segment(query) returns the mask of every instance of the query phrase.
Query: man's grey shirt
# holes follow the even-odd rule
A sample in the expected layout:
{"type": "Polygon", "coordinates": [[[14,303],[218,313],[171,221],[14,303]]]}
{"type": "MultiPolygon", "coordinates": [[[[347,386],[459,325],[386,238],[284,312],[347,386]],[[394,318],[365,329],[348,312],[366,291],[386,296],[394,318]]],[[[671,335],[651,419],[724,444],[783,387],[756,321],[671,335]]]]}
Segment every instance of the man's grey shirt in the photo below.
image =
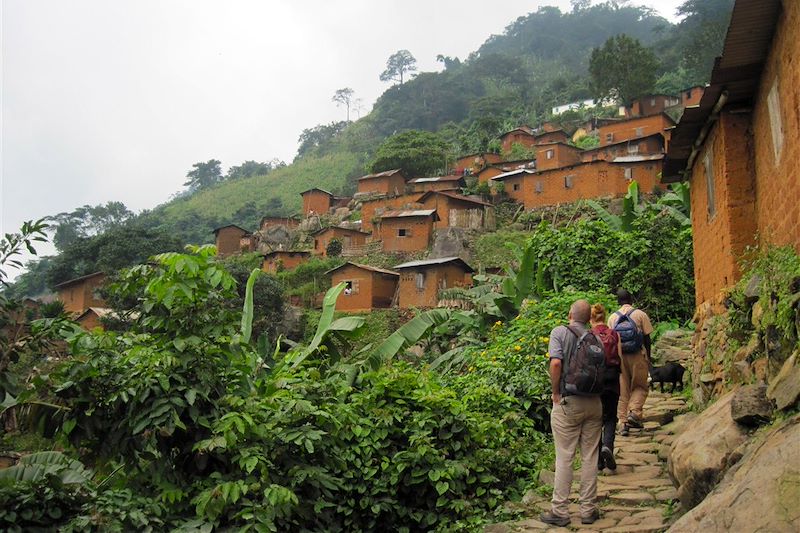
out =
{"type": "MultiPolygon", "coordinates": [[[[553,329],[550,335],[548,351],[550,359],[555,359],[564,360],[564,353],[571,353],[576,347],[578,339],[567,327],[562,325],[553,329]]],[[[586,325],[579,322],[571,321],[569,325],[573,327],[581,335],[587,331],[586,325]]]]}

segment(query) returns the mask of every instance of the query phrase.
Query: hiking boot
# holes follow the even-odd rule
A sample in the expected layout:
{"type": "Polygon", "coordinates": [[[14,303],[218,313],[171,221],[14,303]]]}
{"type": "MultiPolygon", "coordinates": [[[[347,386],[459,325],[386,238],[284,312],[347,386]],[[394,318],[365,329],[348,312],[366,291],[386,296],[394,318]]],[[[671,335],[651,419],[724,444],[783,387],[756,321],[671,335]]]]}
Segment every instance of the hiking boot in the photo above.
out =
{"type": "Polygon", "coordinates": [[[630,412],[627,418],[627,425],[631,428],[635,428],[639,429],[643,428],[643,424],[641,420],[637,416],[630,412]]]}
{"type": "Polygon", "coordinates": [[[601,453],[598,456],[598,471],[601,471],[605,469],[606,465],[601,453]]]}
{"type": "Polygon", "coordinates": [[[551,525],[562,526],[566,526],[570,524],[571,520],[569,516],[563,517],[556,515],[549,511],[541,513],[539,519],[540,521],[551,525]]]}
{"type": "Polygon", "coordinates": [[[613,453],[613,452],[608,446],[603,446],[600,453],[600,460],[604,463],[605,467],[609,468],[611,470],[616,470],[617,467],[613,453]]]}
{"type": "Polygon", "coordinates": [[[630,427],[629,426],[626,422],[622,427],[619,433],[620,436],[628,436],[630,427]]]}
{"type": "Polygon", "coordinates": [[[581,523],[584,524],[592,524],[599,519],[600,515],[599,511],[598,509],[594,509],[594,510],[591,514],[587,516],[581,517],[581,523]]]}

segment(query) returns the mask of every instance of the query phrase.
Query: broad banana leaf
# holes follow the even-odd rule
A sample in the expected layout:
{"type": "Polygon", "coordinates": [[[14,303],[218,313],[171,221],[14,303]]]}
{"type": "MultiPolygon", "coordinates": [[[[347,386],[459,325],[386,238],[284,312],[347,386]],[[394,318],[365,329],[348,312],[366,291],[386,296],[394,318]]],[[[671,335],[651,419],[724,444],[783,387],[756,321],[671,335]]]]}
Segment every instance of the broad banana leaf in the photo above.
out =
{"type": "Polygon", "coordinates": [[[241,324],[241,336],[242,340],[245,344],[250,342],[252,331],[252,327],[254,311],[253,297],[254,289],[254,284],[257,278],[262,272],[260,269],[253,269],[247,280],[241,324]]]}
{"type": "Polygon", "coordinates": [[[376,370],[381,366],[383,362],[394,357],[402,350],[415,344],[421,339],[434,327],[447,321],[453,313],[450,309],[438,308],[421,313],[405,324],[393,333],[368,356],[367,363],[371,369],[376,370]]]}

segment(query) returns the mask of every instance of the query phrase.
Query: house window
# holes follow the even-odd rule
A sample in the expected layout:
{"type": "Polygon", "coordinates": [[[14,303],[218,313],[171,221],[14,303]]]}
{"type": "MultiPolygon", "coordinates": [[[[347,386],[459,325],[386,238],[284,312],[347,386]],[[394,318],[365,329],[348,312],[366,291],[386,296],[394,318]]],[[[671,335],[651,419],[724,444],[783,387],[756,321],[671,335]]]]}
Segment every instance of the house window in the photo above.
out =
{"type": "Polygon", "coordinates": [[[637,127],[635,130],[635,137],[639,138],[643,136],[644,132],[644,128],[642,127],[637,127]]]}
{"type": "Polygon", "coordinates": [[[423,272],[419,272],[415,274],[415,279],[416,289],[419,290],[424,290],[425,286],[425,273],[423,272]]]}
{"type": "Polygon", "coordinates": [[[318,239],[314,239],[314,249],[317,250],[319,249],[319,241],[318,239]]]}
{"type": "Polygon", "coordinates": [[[656,100],[654,97],[650,99],[650,104],[651,106],[655,106],[656,104],[656,100]]]}
{"type": "Polygon", "coordinates": [[[546,159],[552,159],[554,156],[554,150],[550,149],[549,148],[546,152],[546,159]]]}
{"type": "Polygon", "coordinates": [[[709,219],[713,218],[715,214],[715,189],[714,180],[713,157],[712,150],[708,149],[703,161],[706,179],[707,191],[707,207],[709,219]]]}
{"type": "Polygon", "coordinates": [[[400,228],[399,230],[398,228],[398,237],[403,237],[410,236],[410,232],[408,229],[404,228],[400,228]]]}
{"type": "Polygon", "coordinates": [[[564,184],[565,188],[569,189],[573,187],[573,175],[568,175],[564,177],[564,184]]]}
{"type": "Polygon", "coordinates": [[[520,189],[520,184],[518,183],[514,183],[512,187],[513,191],[519,191],[520,189]]]}
{"type": "Polygon", "coordinates": [[[345,281],[345,287],[343,292],[345,296],[348,296],[353,294],[353,281],[351,280],[347,280],[349,281],[345,281]]]}
{"type": "Polygon", "coordinates": [[[639,151],[639,146],[638,142],[633,144],[629,144],[627,150],[629,154],[637,154],[639,151]]]}
{"type": "Polygon", "coordinates": [[[542,193],[543,191],[543,182],[540,180],[536,182],[535,188],[535,192],[538,193],[542,193]]]}
{"type": "Polygon", "coordinates": [[[624,175],[625,179],[629,181],[633,179],[632,172],[632,168],[630,167],[626,167],[628,168],[624,168],[624,175]]]}
{"type": "Polygon", "coordinates": [[[778,89],[778,79],[776,77],[768,94],[767,101],[769,118],[773,144],[773,148],[775,159],[776,165],[780,160],[784,138],[781,116],[781,110],[778,89]]]}
{"type": "Polygon", "coordinates": [[[606,143],[610,143],[613,142],[614,138],[614,134],[612,133],[607,133],[606,136],[606,143]]]}

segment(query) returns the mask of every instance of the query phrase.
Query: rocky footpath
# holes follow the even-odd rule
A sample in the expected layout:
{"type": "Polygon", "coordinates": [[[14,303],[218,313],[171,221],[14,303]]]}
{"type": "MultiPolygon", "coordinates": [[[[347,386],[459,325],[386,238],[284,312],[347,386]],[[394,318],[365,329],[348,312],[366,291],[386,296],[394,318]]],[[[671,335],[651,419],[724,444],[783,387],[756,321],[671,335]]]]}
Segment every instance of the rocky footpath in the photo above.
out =
{"type": "MultiPolygon", "coordinates": [[[[543,497],[533,492],[526,495],[521,504],[514,504],[530,517],[524,520],[491,525],[484,530],[488,533],[534,532],[598,531],[623,533],[645,533],[663,531],[669,526],[678,496],[667,471],[665,462],[669,448],[675,439],[677,433],[693,415],[685,414],[687,407],[683,397],[651,391],[644,408],[645,420],[644,429],[632,430],[627,437],[618,436],[616,440],[616,456],[618,467],[616,471],[604,470],[598,477],[598,504],[600,508],[600,519],[590,525],[581,524],[578,509],[578,472],[574,481],[570,509],[572,523],[567,527],[552,527],[537,520],[539,513],[550,509],[549,497],[543,497]]],[[[542,480],[552,482],[552,477],[545,473],[542,480]]]]}

